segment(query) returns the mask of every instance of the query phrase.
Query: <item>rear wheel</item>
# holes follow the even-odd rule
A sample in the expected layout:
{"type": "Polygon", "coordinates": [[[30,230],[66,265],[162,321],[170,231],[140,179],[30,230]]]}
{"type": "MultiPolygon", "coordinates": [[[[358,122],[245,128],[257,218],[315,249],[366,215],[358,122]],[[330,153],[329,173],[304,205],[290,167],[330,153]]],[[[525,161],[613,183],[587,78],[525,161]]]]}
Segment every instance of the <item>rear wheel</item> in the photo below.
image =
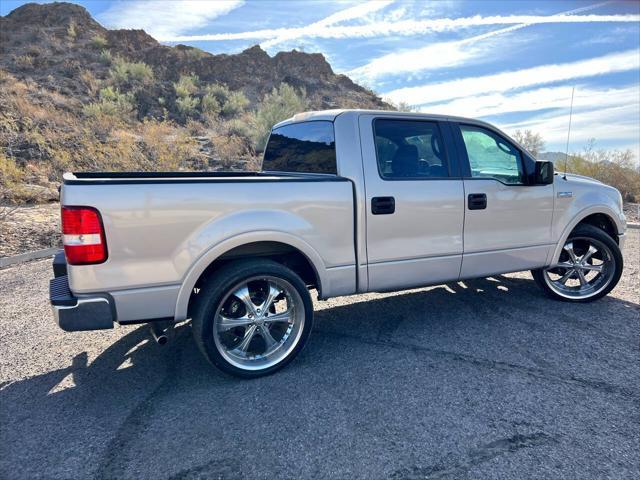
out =
{"type": "Polygon", "coordinates": [[[617,284],[622,273],[623,265],[623,257],[617,244],[607,233],[591,225],[581,225],[572,232],[565,243],[557,264],[550,268],[531,271],[534,279],[540,288],[552,298],[573,302],[589,302],[600,298],[608,294],[617,284]]]}
{"type": "Polygon", "coordinates": [[[245,260],[228,264],[213,275],[199,293],[193,316],[193,333],[200,349],[208,360],[223,371],[239,377],[251,378],[270,374],[288,364],[302,349],[311,332],[313,319],[313,305],[308,291],[304,283],[296,273],[280,264],[269,260],[245,260]]]}

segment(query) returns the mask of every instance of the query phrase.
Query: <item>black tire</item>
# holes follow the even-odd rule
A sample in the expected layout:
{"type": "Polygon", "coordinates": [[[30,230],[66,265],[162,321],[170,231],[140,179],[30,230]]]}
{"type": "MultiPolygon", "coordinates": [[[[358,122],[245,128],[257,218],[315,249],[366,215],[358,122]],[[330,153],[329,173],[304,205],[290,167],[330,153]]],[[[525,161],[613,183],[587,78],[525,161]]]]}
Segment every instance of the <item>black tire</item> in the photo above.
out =
{"type": "Polygon", "coordinates": [[[276,262],[266,259],[249,259],[234,261],[227,264],[210,276],[199,292],[194,307],[192,318],[192,330],[197,345],[207,360],[225,373],[242,378],[254,378],[269,375],[284,367],[292,361],[302,349],[307,341],[313,326],[313,303],[307,287],[300,277],[290,269],[276,262]],[[258,276],[268,276],[284,280],[294,288],[301,298],[304,308],[304,320],[299,338],[293,349],[276,364],[264,369],[250,370],[233,365],[220,352],[213,337],[214,319],[220,305],[233,287],[244,281],[258,276]]]}
{"type": "Polygon", "coordinates": [[[611,251],[614,263],[614,272],[611,279],[604,289],[593,295],[585,298],[568,298],[559,294],[550,287],[545,280],[545,269],[532,270],[531,272],[536,283],[543,291],[548,296],[554,299],[574,303],[585,303],[594,301],[601,298],[609,293],[618,283],[622,274],[623,268],[623,258],[622,253],[617,243],[604,231],[592,225],[585,224],[577,226],[568,237],[567,242],[579,237],[585,237],[594,239],[605,244],[611,251]]]}

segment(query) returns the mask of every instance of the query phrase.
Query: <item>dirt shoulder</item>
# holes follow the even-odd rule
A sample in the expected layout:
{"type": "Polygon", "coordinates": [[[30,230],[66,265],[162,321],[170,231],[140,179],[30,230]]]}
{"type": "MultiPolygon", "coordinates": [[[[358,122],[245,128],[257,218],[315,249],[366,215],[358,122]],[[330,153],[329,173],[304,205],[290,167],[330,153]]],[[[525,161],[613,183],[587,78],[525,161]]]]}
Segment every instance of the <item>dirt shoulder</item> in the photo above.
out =
{"type": "Polygon", "coordinates": [[[10,256],[60,245],[60,203],[16,207],[0,220],[0,257],[10,256]]]}

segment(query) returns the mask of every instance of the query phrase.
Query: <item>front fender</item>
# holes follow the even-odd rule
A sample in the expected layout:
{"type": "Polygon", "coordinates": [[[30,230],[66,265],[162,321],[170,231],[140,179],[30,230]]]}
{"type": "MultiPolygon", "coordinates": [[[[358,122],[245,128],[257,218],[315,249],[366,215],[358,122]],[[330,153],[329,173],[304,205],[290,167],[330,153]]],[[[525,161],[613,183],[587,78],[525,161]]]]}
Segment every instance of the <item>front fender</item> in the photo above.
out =
{"type": "Polygon", "coordinates": [[[591,215],[596,214],[604,214],[614,222],[618,234],[623,234],[626,228],[626,223],[621,218],[619,213],[608,205],[601,204],[584,208],[575,215],[563,229],[558,242],[556,245],[552,255],[547,263],[550,265],[554,265],[558,262],[562,249],[570,234],[578,224],[591,215]]]}

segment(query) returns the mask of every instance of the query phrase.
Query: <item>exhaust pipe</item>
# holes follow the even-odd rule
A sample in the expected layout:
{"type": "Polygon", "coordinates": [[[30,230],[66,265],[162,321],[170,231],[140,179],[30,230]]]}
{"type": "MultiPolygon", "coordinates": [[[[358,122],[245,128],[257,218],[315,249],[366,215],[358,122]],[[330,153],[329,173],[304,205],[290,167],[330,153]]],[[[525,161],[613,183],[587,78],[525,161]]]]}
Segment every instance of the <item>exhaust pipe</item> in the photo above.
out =
{"type": "Polygon", "coordinates": [[[151,322],[150,325],[151,334],[156,343],[161,346],[167,344],[168,338],[167,329],[163,329],[157,322],[151,322]]]}

